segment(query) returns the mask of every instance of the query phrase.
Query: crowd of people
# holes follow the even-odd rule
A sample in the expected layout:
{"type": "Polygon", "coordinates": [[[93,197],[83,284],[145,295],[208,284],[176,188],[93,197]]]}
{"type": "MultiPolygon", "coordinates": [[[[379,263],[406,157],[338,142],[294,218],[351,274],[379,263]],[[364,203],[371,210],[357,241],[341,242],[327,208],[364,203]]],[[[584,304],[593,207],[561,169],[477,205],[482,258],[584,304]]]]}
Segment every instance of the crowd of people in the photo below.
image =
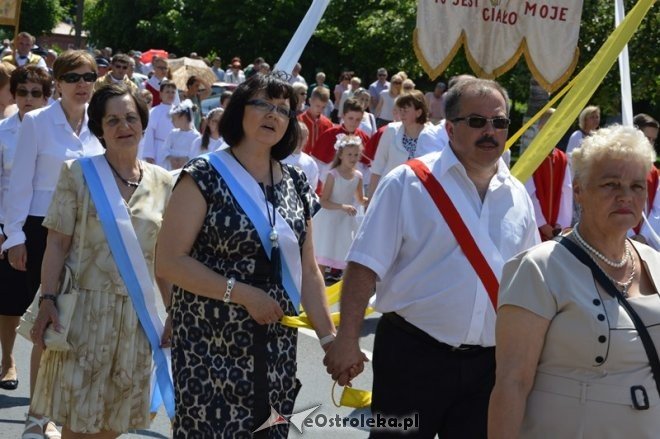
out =
{"type": "MultiPolygon", "coordinates": [[[[5,293],[0,304],[1,389],[15,390],[20,378],[12,353],[21,316],[33,305],[37,314],[31,334],[30,403],[23,438],[115,437],[150,425],[153,393],[172,403],[173,437],[288,437],[287,423],[252,434],[272,413],[292,414],[300,383],[297,378],[297,330],[280,324],[280,318],[306,312],[325,353],[324,364],[331,377],[346,386],[366,368],[358,340],[366,308],[373,294],[380,316],[374,344],[372,412],[395,418],[419,414],[417,437],[496,438],[529,437],[655,437],[659,424],[660,361],[653,345],[660,341],[660,201],[655,149],[659,125],[651,115],[636,115],[633,127],[600,127],[600,109],[585,107],[566,150],[554,148],[529,180],[521,183],[511,174],[505,145],[510,124],[508,92],[497,82],[462,74],[424,94],[402,70],[391,76],[381,67],[369,86],[351,72],[341,72],[332,91],[321,71],[309,86],[298,63],[290,74],[275,71],[260,57],[244,69],[240,58],[233,57],[226,70],[218,57],[209,66],[218,81],[230,85],[213,110],[201,109],[213,84],[192,73],[179,91],[166,56],[155,55],[145,63],[141,52],[119,53],[70,50],[47,57],[33,53],[34,37],[21,32],[0,64],[0,279],[5,293]],[[45,336],[47,328],[63,329],[57,306],[60,278],[66,266],[73,271],[77,310],[67,328],[70,350],[49,349],[45,336]],[[342,277],[341,326],[336,328],[329,312],[324,285],[342,277]],[[158,315],[155,304],[162,303],[168,313],[164,322],[158,315]]],[[[400,432],[373,429],[370,437],[397,437],[400,432]]],[[[538,122],[541,130],[555,110],[549,110],[538,122]]]]}

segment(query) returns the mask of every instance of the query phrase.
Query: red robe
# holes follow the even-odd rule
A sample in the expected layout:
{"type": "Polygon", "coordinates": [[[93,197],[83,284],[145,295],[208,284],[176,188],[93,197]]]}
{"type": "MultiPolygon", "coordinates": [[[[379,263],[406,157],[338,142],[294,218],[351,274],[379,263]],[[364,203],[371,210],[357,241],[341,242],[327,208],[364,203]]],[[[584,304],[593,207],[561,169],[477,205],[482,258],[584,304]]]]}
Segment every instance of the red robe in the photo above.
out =
{"type": "Polygon", "coordinates": [[[145,88],[151,92],[153,96],[152,107],[156,107],[155,106],[160,104],[161,102],[160,94],[160,90],[154,87],[149,81],[145,81],[145,88]]]}
{"type": "Polygon", "coordinates": [[[333,127],[332,121],[322,114],[317,120],[307,110],[298,116],[298,120],[304,123],[307,127],[309,131],[309,135],[306,143],[303,147],[302,151],[308,154],[310,154],[320,137],[329,129],[333,127]]]}
{"type": "MultiPolygon", "coordinates": [[[[650,211],[653,206],[658,187],[660,176],[660,171],[654,166],[651,170],[647,176],[647,185],[648,201],[647,208],[645,212],[648,215],[650,211]]],[[[634,230],[636,234],[640,233],[642,223],[643,219],[633,230],[634,230]]]]}
{"type": "Polygon", "coordinates": [[[380,128],[372,135],[364,149],[364,154],[371,162],[375,158],[375,154],[380,140],[385,130],[387,129],[388,125],[386,124],[380,128]]]}
{"type": "Polygon", "coordinates": [[[538,198],[541,210],[549,225],[554,226],[557,222],[564,178],[568,162],[566,154],[555,147],[552,152],[542,163],[533,174],[534,183],[536,188],[536,197],[538,198]]]}
{"type": "MultiPolygon", "coordinates": [[[[336,151],[334,147],[337,135],[342,133],[345,134],[352,134],[345,130],[343,124],[341,125],[333,127],[324,132],[324,133],[318,140],[311,151],[311,155],[324,163],[331,163],[335,155],[336,151]]],[[[364,147],[366,146],[369,140],[369,136],[363,131],[358,128],[353,134],[361,138],[364,147]]],[[[359,161],[368,165],[371,161],[363,155],[359,161]]]]}

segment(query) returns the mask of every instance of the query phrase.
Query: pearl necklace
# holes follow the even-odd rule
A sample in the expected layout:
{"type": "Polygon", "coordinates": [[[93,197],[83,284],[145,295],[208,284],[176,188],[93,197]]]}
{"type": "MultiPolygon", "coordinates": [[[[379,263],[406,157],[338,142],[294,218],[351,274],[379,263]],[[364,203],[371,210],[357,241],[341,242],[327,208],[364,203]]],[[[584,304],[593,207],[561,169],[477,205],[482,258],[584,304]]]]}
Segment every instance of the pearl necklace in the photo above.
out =
{"type": "Polygon", "coordinates": [[[578,230],[579,222],[573,229],[573,233],[580,244],[591,253],[597,257],[602,261],[608,265],[614,268],[620,268],[624,266],[628,261],[631,257],[631,252],[627,239],[625,242],[625,253],[623,258],[619,261],[612,260],[608,258],[586,242],[580,234],[578,230]]]}

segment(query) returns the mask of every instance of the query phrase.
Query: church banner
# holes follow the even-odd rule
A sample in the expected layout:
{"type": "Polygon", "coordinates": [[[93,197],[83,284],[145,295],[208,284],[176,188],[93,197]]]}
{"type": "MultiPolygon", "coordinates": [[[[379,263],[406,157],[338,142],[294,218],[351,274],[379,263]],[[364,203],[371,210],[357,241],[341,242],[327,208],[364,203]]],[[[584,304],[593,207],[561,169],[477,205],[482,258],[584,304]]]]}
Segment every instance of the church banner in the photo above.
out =
{"type": "Polygon", "coordinates": [[[0,0],[0,25],[5,25],[16,26],[18,23],[20,3],[21,0],[0,0]]]}
{"type": "Polygon", "coordinates": [[[418,0],[417,11],[417,26],[414,33],[414,45],[418,59],[429,76],[434,80],[446,69],[462,45],[470,65],[477,76],[491,79],[501,75],[513,67],[521,55],[525,56],[528,67],[539,84],[549,92],[555,91],[570,77],[577,64],[579,53],[577,46],[579,34],[583,0],[418,0]]]}

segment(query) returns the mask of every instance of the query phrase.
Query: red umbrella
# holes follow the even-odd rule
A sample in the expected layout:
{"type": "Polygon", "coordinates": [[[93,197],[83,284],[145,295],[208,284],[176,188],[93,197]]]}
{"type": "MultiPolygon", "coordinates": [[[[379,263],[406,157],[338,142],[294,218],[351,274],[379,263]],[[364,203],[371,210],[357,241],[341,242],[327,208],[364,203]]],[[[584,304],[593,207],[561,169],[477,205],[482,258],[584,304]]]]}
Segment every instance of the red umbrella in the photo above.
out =
{"type": "Polygon", "coordinates": [[[141,55],[141,62],[146,64],[151,62],[154,56],[158,56],[163,58],[168,59],[168,54],[169,53],[164,50],[158,49],[150,49],[146,51],[141,55]]]}

